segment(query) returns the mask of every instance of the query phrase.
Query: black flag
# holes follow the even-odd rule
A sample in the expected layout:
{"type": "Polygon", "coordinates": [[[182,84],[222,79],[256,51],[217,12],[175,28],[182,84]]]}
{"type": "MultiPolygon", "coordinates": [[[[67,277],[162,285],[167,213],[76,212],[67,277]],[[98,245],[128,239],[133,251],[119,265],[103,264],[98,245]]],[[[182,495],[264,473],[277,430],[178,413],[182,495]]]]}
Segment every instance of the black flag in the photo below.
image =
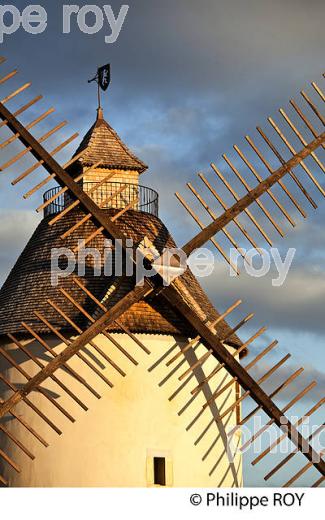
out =
{"type": "Polygon", "coordinates": [[[98,69],[97,74],[93,79],[88,81],[88,83],[90,83],[94,81],[96,81],[103,91],[106,91],[111,81],[111,69],[110,64],[108,64],[99,68],[98,69]]]}
{"type": "Polygon", "coordinates": [[[98,69],[98,82],[102,90],[105,91],[107,90],[111,80],[111,77],[110,64],[106,64],[108,65],[103,66],[98,69]]]}

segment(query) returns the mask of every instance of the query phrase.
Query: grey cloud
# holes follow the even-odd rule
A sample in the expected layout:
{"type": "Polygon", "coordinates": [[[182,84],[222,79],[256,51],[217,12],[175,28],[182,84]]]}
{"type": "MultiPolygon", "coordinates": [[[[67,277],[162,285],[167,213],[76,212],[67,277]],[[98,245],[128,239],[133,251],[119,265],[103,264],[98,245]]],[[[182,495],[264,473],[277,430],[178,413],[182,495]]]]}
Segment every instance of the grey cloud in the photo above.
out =
{"type": "Polygon", "coordinates": [[[6,212],[2,211],[0,213],[1,224],[0,229],[0,242],[1,246],[0,255],[0,284],[1,286],[13,266],[13,264],[22,251],[34,230],[39,219],[32,212],[24,211],[10,211],[6,212]]]}
{"type": "Polygon", "coordinates": [[[201,279],[201,282],[218,308],[221,302],[230,302],[241,298],[252,312],[256,311],[257,319],[261,323],[279,330],[291,330],[297,332],[307,332],[320,334],[324,333],[324,309],[325,287],[324,270],[316,272],[307,267],[292,267],[286,281],[282,287],[272,287],[272,277],[278,275],[274,272],[266,277],[257,279],[243,273],[238,278],[230,278],[228,269],[219,265],[208,280],[201,279]]]}

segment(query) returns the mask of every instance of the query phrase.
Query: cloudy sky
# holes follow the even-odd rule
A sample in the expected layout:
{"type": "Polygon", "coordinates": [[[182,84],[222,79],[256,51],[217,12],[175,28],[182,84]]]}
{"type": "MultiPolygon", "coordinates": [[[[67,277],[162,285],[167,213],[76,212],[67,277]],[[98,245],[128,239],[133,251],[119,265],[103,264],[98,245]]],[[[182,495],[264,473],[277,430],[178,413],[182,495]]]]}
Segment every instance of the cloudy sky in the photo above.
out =
{"type": "MultiPolygon", "coordinates": [[[[55,105],[57,123],[66,118],[70,125],[64,131],[67,137],[77,131],[83,136],[95,118],[96,87],[87,83],[99,65],[110,62],[112,66],[112,84],[103,101],[106,118],[128,144],[150,167],[141,182],[158,190],[160,194],[160,214],[180,245],[192,237],[197,229],[173,194],[179,191],[188,201],[192,200],[185,184],[190,181],[200,190],[216,213],[221,210],[199,183],[197,173],[203,171],[229,204],[234,202],[208,166],[214,161],[240,194],[245,193],[222,162],[221,155],[226,152],[241,167],[231,147],[235,143],[250,153],[243,138],[247,133],[263,148],[255,128],[259,124],[280,148],[282,154],[288,158],[287,150],[276,137],[266,119],[270,115],[285,128],[277,111],[281,106],[295,119],[287,101],[293,97],[304,109],[320,132],[319,122],[300,100],[299,91],[304,88],[316,100],[309,83],[314,80],[324,89],[324,34],[323,25],[325,10],[322,0],[246,0],[164,0],[137,0],[132,2],[116,44],[105,44],[105,37],[111,33],[107,22],[98,34],[90,36],[82,33],[72,17],[71,34],[62,34],[62,2],[40,2],[48,12],[48,26],[44,34],[30,36],[22,29],[5,39],[0,52],[9,59],[3,70],[8,72],[18,66],[21,74],[1,87],[4,96],[12,88],[32,79],[34,95],[42,93],[46,96],[42,104],[45,109],[55,105]]],[[[238,317],[251,312],[257,313],[253,323],[243,334],[244,338],[264,324],[268,326],[268,336],[261,345],[271,338],[280,339],[280,353],[290,351],[293,355],[284,374],[289,374],[302,364],[306,367],[306,385],[315,377],[324,388],[324,313],[325,281],[324,262],[325,234],[324,229],[325,205],[318,191],[308,179],[305,186],[320,208],[315,212],[306,198],[291,182],[286,182],[309,217],[305,220],[278,187],[274,192],[298,224],[294,231],[266,196],[265,205],[285,230],[286,238],[282,241],[259,210],[253,212],[273,238],[284,259],[290,247],[297,250],[285,283],[280,287],[272,287],[272,279],[277,277],[274,263],[268,276],[255,279],[244,273],[238,278],[230,277],[228,268],[216,252],[216,263],[213,275],[201,281],[217,308],[223,310],[239,297],[244,301],[238,317]]],[[[0,278],[2,283],[37,223],[35,211],[39,198],[22,201],[21,196],[31,182],[12,188],[10,183],[18,169],[13,168],[0,176],[0,241],[0,278]]],[[[246,471],[246,485],[261,485],[263,471],[246,471]]],[[[321,185],[325,187],[324,173],[312,161],[306,163],[321,185]]],[[[271,153],[264,151],[273,169],[280,165],[271,153]]],[[[308,410],[309,400],[305,399],[302,405],[293,410],[298,414],[308,410]]],[[[310,472],[300,482],[307,485],[315,481],[315,475],[310,472]]],[[[244,219],[244,223],[264,248],[266,244],[244,219]]],[[[229,230],[243,247],[248,246],[231,226],[229,230]]],[[[39,126],[39,136],[54,124],[50,121],[39,126]]],[[[60,157],[65,161],[76,147],[77,142],[60,157]]],[[[260,162],[254,161],[262,176],[268,174],[260,162]]],[[[115,13],[119,12],[121,3],[115,1],[110,3],[115,13]]],[[[22,10],[30,2],[16,1],[15,6],[22,10]]],[[[298,179],[307,180],[305,172],[297,168],[298,179]]],[[[255,180],[244,170],[252,186],[255,180]]],[[[293,392],[283,396],[284,405],[293,392]]],[[[302,147],[297,140],[291,139],[295,147],[302,147]]],[[[324,150],[317,153],[324,163],[324,150]]],[[[2,152],[2,165],[6,160],[6,152],[2,152]]],[[[210,222],[203,211],[202,220],[210,222]]],[[[24,121],[33,117],[31,110],[24,121]]],[[[35,174],[35,184],[42,177],[35,174]]],[[[97,7],[106,3],[96,0],[97,7]]],[[[313,396],[320,397],[316,389],[313,396]]]]}

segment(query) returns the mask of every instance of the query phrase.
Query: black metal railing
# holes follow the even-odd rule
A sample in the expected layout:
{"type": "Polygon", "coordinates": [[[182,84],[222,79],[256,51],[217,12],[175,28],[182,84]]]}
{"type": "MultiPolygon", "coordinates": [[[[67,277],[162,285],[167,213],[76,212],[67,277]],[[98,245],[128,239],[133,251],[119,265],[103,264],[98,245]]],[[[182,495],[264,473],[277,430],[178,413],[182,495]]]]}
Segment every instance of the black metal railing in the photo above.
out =
{"type": "MultiPolygon", "coordinates": [[[[145,212],[153,215],[158,216],[159,206],[159,194],[154,190],[145,186],[118,182],[110,182],[98,186],[99,182],[88,182],[82,184],[83,190],[100,206],[104,209],[111,208],[115,208],[122,209],[132,204],[131,209],[145,212]]],[[[63,193],[53,200],[49,205],[44,208],[44,217],[57,214],[62,211],[73,202],[68,193],[63,193]]],[[[61,187],[55,187],[45,192],[43,197],[45,202],[50,201],[61,189],[61,187]]]]}

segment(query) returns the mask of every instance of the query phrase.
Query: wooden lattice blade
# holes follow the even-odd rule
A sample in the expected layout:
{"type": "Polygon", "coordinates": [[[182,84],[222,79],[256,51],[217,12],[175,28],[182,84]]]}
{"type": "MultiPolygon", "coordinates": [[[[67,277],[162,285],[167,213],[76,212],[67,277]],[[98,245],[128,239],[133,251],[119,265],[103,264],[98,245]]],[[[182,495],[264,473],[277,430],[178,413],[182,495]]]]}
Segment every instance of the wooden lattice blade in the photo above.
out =
{"type": "Polygon", "coordinates": [[[222,215],[194,237],[182,248],[185,253],[189,254],[198,248],[203,246],[207,241],[231,222],[256,200],[258,199],[280,180],[287,172],[299,164],[315,150],[325,142],[325,131],[321,135],[314,140],[286,163],[286,165],[280,168],[258,186],[236,203],[222,215]]]}

